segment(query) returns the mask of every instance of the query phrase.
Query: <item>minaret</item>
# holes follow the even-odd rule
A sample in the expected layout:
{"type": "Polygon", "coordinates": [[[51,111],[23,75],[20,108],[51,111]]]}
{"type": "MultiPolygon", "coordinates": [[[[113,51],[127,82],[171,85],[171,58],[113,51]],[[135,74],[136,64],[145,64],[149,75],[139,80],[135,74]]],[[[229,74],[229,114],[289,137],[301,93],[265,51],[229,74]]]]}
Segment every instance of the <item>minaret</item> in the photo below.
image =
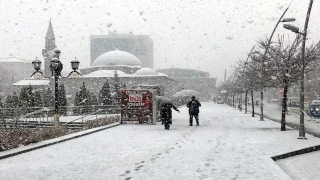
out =
{"type": "Polygon", "coordinates": [[[51,19],[50,20],[49,25],[47,31],[45,39],[45,49],[42,50],[42,54],[44,58],[44,74],[46,77],[50,77],[52,74],[51,75],[50,65],[50,61],[54,56],[54,50],[56,47],[55,42],[55,38],[52,26],[51,19]]]}

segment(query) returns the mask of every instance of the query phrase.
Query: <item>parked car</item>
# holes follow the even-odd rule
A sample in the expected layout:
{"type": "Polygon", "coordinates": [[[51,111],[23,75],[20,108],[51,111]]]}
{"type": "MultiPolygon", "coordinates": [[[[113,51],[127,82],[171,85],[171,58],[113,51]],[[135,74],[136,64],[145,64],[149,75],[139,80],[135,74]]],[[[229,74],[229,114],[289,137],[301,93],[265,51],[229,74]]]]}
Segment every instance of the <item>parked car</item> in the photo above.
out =
{"type": "Polygon", "coordinates": [[[314,100],[310,103],[309,107],[310,111],[310,115],[311,117],[320,118],[320,100],[314,100]]]}
{"type": "Polygon", "coordinates": [[[298,107],[300,103],[300,97],[289,97],[287,103],[289,107],[298,107]]]}
{"type": "Polygon", "coordinates": [[[277,99],[271,99],[270,102],[272,104],[279,104],[279,100],[277,99]]]}
{"type": "Polygon", "coordinates": [[[217,104],[224,104],[224,100],[223,99],[219,99],[217,102],[217,104]]]}

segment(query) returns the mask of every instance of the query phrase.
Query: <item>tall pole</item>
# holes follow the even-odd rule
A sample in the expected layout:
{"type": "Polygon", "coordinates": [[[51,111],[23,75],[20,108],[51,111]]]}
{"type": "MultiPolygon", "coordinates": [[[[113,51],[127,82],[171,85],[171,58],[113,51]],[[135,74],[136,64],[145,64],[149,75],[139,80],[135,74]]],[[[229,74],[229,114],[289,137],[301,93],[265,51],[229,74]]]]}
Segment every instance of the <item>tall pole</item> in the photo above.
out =
{"type": "Polygon", "coordinates": [[[271,41],[275,31],[277,28],[283,17],[289,8],[292,2],[291,0],[291,2],[285,10],[279,19],[277,23],[272,32],[271,36],[270,36],[266,47],[265,52],[262,58],[261,72],[260,89],[261,92],[260,93],[261,98],[260,107],[261,112],[260,121],[264,121],[263,114],[263,82],[264,78],[263,77],[264,63],[266,56],[267,53],[271,43],[271,41]]]}
{"type": "Polygon", "coordinates": [[[313,3],[313,0],[310,0],[310,1],[307,14],[306,17],[304,29],[303,35],[302,46],[302,66],[301,70],[300,91],[300,122],[299,131],[299,135],[298,139],[306,139],[305,135],[304,122],[304,71],[305,67],[304,63],[305,59],[305,45],[306,41],[308,24],[311,11],[313,3]]]}
{"type": "Polygon", "coordinates": [[[57,73],[55,69],[54,75],[55,83],[55,99],[54,103],[55,107],[54,111],[55,109],[54,120],[54,125],[57,126],[59,125],[59,120],[58,105],[58,71],[57,73]]]}

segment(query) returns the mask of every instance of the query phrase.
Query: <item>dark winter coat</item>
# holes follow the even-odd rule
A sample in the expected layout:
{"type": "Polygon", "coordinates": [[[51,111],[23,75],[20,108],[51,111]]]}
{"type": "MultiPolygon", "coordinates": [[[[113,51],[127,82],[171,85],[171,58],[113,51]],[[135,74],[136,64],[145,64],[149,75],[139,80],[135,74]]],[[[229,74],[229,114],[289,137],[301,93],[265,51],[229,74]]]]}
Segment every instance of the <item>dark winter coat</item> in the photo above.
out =
{"type": "Polygon", "coordinates": [[[172,119],[172,108],[177,111],[179,110],[170,102],[165,102],[161,104],[161,111],[160,111],[162,119],[163,118],[167,118],[172,119]]]}
{"type": "Polygon", "coordinates": [[[189,114],[198,114],[199,112],[199,107],[201,107],[201,105],[199,101],[197,100],[193,101],[189,101],[187,105],[187,106],[189,109],[189,114]]]}

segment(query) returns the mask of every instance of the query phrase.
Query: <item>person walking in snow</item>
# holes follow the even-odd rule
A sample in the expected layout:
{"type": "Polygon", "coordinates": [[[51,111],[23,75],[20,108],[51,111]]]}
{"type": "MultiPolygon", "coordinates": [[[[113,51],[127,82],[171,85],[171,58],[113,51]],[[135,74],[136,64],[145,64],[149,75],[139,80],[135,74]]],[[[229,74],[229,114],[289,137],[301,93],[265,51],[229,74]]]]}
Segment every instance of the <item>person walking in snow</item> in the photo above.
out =
{"type": "Polygon", "coordinates": [[[178,107],[174,106],[172,102],[168,101],[167,102],[163,102],[161,105],[160,116],[161,114],[162,123],[163,125],[165,120],[167,117],[170,121],[170,124],[172,124],[172,109],[173,109],[178,112],[180,113],[180,111],[176,108],[178,107]]]}
{"type": "Polygon", "coordinates": [[[192,126],[193,124],[193,117],[195,117],[196,123],[198,124],[196,124],[198,127],[199,123],[199,108],[201,105],[199,101],[197,100],[196,100],[195,96],[192,96],[191,99],[192,100],[188,102],[187,106],[189,109],[189,115],[190,117],[189,122],[189,126],[192,126]]]}

